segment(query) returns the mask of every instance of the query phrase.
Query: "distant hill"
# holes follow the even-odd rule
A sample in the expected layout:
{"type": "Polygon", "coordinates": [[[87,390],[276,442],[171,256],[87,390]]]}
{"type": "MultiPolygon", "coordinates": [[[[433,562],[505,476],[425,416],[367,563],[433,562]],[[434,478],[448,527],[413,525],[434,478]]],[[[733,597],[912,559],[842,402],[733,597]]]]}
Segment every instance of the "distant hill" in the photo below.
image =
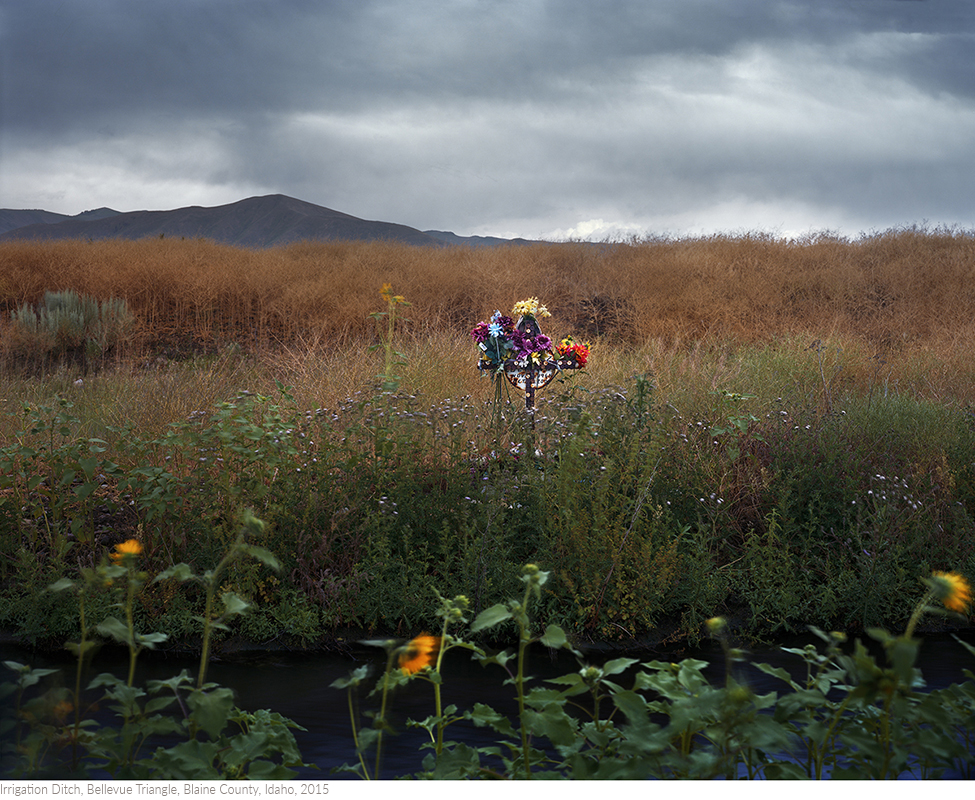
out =
{"type": "Polygon", "coordinates": [[[90,239],[201,238],[242,247],[263,248],[308,240],[396,241],[414,245],[443,247],[449,245],[487,246],[496,244],[528,243],[524,240],[507,240],[490,237],[461,237],[449,232],[433,231],[424,232],[401,224],[366,220],[279,194],[250,198],[226,205],[213,207],[194,206],[168,211],[119,212],[103,208],[68,216],[40,210],[0,210],[0,241],[25,240],[90,239]]]}
{"type": "Polygon", "coordinates": [[[0,234],[23,227],[38,225],[49,225],[71,220],[94,220],[106,218],[121,213],[108,208],[100,208],[83,212],[77,215],[71,216],[37,209],[25,210],[0,209],[0,234]]]}
{"type": "Polygon", "coordinates": [[[512,244],[527,245],[535,242],[521,238],[507,239],[496,237],[472,236],[466,237],[458,235],[448,231],[426,230],[424,233],[448,245],[455,245],[477,247],[491,247],[512,244]]]}
{"type": "Polygon", "coordinates": [[[43,224],[51,224],[71,219],[71,216],[36,209],[24,210],[0,209],[0,234],[22,227],[43,224]]]}
{"type": "Polygon", "coordinates": [[[119,215],[121,212],[105,207],[85,211],[73,216],[72,219],[81,220],[96,220],[103,219],[119,215]]]}

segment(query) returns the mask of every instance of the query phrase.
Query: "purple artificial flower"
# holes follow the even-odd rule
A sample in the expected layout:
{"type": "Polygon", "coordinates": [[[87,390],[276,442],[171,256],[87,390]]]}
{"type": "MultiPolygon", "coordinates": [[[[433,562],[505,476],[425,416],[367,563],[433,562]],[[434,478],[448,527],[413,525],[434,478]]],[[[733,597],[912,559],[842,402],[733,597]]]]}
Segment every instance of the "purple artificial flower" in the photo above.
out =
{"type": "Polygon", "coordinates": [[[524,358],[531,352],[530,348],[531,342],[530,337],[526,337],[524,333],[517,329],[513,329],[510,335],[510,339],[513,351],[514,351],[516,358],[524,358]]]}
{"type": "Polygon", "coordinates": [[[479,344],[484,342],[490,334],[489,325],[484,322],[479,322],[471,332],[471,336],[474,341],[479,344]]]}

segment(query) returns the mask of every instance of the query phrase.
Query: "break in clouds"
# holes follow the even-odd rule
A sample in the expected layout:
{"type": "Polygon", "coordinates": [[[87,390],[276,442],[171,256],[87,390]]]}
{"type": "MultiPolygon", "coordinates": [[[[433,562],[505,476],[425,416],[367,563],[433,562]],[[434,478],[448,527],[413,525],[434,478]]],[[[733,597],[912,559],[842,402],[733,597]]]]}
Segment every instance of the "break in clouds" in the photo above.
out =
{"type": "Polygon", "coordinates": [[[736,0],[625,0],[598,4],[587,0],[458,0],[443,2],[307,0],[8,0],[0,14],[0,206],[74,213],[103,205],[122,211],[229,203],[251,195],[282,193],[362,217],[470,234],[556,238],[753,230],[792,235],[827,229],[846,235],[909,224],[975,226],[972,189],[975,131],[975,7],[967,0],[736,0]]]}

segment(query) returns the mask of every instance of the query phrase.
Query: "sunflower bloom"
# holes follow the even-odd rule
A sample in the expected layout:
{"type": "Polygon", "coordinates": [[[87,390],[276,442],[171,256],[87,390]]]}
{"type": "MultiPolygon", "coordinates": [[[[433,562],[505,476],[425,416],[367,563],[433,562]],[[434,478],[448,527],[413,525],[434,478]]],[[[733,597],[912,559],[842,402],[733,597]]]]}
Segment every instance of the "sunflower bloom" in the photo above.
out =
{"type": "Polygon", "coordinates": [[[63,724],[64,720],[69,716],[74,709],[73,704],[67,700],[62,700],[53,707],[52,712],[58,721],[63,724]]]}
{"type": "Polygon", "coordinates": [[[142,551],[142,546],[136,539],[130,539],[115,546],[115,552],[110,554],[110,558],[116,563],[123,563],[127,555],[134,557],[139,555],[142,551]]]}
{"type": "Polygon", "coordinates": [[[399,657],[399,668],[405,673],[409,675],[430,667],[439,650],[441,638],[424,632],[406,644],[399,657]]]}
{"type": "Polygon", "coordinates": [[[972,587],[963,576],[957,573],[933,572],[931,586],[936,591],[936,597],[949,609],[961,613],[965,613],[972,600],[972,587]]]}

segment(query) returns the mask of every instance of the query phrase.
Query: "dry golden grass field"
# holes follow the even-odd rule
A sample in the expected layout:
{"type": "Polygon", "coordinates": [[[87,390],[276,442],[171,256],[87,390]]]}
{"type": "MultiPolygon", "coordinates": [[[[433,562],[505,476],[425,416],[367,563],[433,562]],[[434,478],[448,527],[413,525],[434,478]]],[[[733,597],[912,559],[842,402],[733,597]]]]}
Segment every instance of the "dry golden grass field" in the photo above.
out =
{"type": "Polygon", "coordinates": [[[455,368],[474,360],[467,333],[477,321],[528,296],[537,296],[554,313],[545,330],[555,335],[570,333],[595,343],[592,379],[611,381],[624,372],[653,370],[662,389],[701,368],[702,359],[711,358],[710,371],[734,371],[727,356],[742,347],[783,348],[801,352],[819,342],[806,356],[825,380],[831,367],[822,354],[843,352],[843,379],[866,387],[882,378],[898,380],[933,399],[971,400],[975,327],[975,238],[966,232],[904,228],[853,240],[821,236],[787,242],[761,233],[605,244],[567,243],[475,249],[461,247],[434,249],[387,243],[305,243],[267,250],[247,250],[199,240],[16,242],[0,244],[0,326],[9,345],[11,313],[26,303],[38,303],[46,291],[70,289],[101,299],[124,298],[136,320],[136,330],[116,357],[118,363],[141,364],[193,354],[216,353],[230,344],[277,367],[284,377],[318,381],[309,392],[345,391],[376,371],[362,344],[375,341],[376,329],[368,314],[384,309],[378,290],[386,282],[411,302],[396,343],[411,356],[410,371],[419,382],[443,382],[438,393],[469,392],[478,379],[473,370],[455,368]]]}

